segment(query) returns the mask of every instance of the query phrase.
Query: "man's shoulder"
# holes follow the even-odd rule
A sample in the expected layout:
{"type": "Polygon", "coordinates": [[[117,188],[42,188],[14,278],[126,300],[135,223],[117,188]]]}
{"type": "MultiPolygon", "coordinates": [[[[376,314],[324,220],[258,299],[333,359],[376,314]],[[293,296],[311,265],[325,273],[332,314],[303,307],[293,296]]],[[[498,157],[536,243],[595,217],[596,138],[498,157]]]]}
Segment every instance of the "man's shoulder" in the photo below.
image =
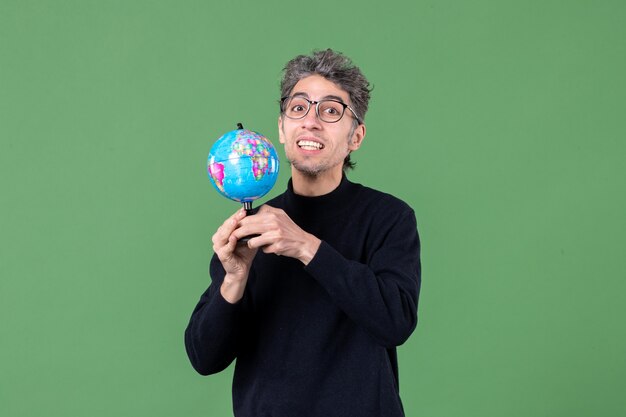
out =
{"type": "Polygon", "coordinates": [[[358,201],[360,204],[364,204],[373,209],[397,212],[401,213],[414,212],[410,205],[400,198],[390,193],[357,183],[352,183],[354,187],[358,190],[359,196],[358,201]]]}
{"type": "MultiPolygon", "coordinates": [[[[342,186],[342,194],[347,198],[342,198],[343,202],[355,209],[355,213],[360,211],[364,208],[371,213],[375,213],[391,215],[395,214],[397,215],[412,214],[413,210],[410,205],[400,198],[390,193],[368,186],[344,178],[344,186],[342,186]]],[[[276,208],[285,209],[287,202],[289,189],[265,202],[265,204],[276,208]]]]}

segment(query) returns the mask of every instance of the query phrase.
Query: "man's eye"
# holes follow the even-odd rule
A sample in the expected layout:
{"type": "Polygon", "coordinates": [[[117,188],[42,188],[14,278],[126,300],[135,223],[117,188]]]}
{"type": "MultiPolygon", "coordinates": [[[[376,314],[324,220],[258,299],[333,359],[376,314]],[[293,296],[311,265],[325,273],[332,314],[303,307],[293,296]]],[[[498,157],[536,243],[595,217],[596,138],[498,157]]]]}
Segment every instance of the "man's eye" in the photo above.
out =
{"type": "Polygon", "coordinates": [[[304,106],[300,105],[294,105],[291,110],[293,111],[291,112],[301,112],[305,111],[306,108],[304,106]]]}

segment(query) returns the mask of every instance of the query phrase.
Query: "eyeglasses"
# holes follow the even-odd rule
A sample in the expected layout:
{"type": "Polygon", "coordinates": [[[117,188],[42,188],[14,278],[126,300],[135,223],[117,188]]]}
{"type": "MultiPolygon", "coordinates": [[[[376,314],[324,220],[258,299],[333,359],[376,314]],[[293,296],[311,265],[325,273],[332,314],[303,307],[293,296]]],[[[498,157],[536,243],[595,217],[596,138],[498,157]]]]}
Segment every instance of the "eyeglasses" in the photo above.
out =
{"type": "Polygon", "coordinates": [[[336,123],[343,117],[346,108],[350,110],[359,124],[362,123],[354,110],[348,105],[340,101],[332,99],[325,99],[317,101],[312,101],[302,96],[297,95],[295,96],[289,96],[281,98],[281,112],[287,117],[291,119],[303,119],[309,112],[312,105],[315,105],[316,115],[322,121],[328,123],[336,123]]]}

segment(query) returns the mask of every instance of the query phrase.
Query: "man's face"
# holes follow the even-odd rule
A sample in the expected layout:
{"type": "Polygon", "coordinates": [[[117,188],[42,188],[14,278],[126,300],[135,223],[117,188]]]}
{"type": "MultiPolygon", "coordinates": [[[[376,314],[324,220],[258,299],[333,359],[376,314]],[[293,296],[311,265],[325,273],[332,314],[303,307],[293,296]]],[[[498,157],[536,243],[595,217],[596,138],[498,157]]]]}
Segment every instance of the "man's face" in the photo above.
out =
{"type": "MultiPolygon", "coordinates": [[[[324,173],[340,175],[342,170],[344,160],[348,153],[359,148],[365,135],[365,126],[361,124],[356,129],[352,130],[354,121],[352,113],[347,108],[341,120],[335,123],[325,123],[316,116],[315,105],[311,105],[309,112],[304,118],[295,120],[283,116],[278,118],[279,140],[284,146],[286,156],[294,169],[308,176],[317,176],[324,173]]],[[[300,80],[293,88],[291,95],[300,95],[312,101],[318,101],[324,99],[338,99],[348,105],[352,104],[349,100],[349,94],[332,82],[319,75],[312,75],[300,80]]]]}

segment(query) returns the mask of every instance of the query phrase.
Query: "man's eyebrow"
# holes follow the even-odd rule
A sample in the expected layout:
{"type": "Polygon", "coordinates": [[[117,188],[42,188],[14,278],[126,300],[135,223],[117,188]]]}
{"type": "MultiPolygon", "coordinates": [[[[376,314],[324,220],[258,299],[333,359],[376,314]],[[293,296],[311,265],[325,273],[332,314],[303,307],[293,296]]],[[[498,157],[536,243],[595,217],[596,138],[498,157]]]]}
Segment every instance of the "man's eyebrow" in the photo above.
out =
{"type": "Polygon", "coordinates": [[[339,102],[344,103],[344,99],[338,96],[332,95],[328,95],[323,98],[323,99],[327,99],[339,101],[339,102]]]}
{"type": "MultiPolygon", "coordinates": [[[[335,95],[328,95],[323,97],[319,100],[335,100],[341,102],[341,103],[345,103],[343,99],[343,98],[340,97],[335,95]]],[[[301,97],[310,98],[310,96],[305,92],[294,92],[291,97],[301,97]]]]}

